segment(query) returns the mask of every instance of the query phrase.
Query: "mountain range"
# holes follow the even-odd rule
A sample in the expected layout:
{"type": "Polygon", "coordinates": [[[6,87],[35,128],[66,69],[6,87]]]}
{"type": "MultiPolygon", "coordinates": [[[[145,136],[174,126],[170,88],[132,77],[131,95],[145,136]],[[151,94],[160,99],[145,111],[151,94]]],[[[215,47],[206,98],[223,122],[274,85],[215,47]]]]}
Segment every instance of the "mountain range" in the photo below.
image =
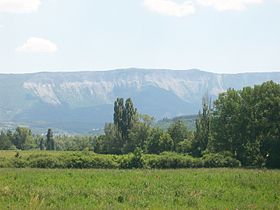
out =
{"type": "Polygon", "coordinates": [[[136,69],[124,69],[108,71],[61,72],[46,72],[26,74],[0,74],[0,127],[4,129],[11,128],[19,125],[28,126],[40,132],[48,128],[52,128],[61,133],[87,133],[98,130],[104,126],[104,123],[112,121],[113,109],[113,103],[117,97],[121,97],[126,98],[131,97],[139,112],[151,115],[158,119],[169,118],[182,115],[192,115],[197,113],[201,107],[202,97],[206,94],[213,99],[217,98],[218,94],[225,91],[229,88],[241,89],[246,86],[252,86],[270,80],[280,83],[280,72],[262,73],[219,74],[202,71],[194,69],[190,70],[170,70],[136,69]]]}

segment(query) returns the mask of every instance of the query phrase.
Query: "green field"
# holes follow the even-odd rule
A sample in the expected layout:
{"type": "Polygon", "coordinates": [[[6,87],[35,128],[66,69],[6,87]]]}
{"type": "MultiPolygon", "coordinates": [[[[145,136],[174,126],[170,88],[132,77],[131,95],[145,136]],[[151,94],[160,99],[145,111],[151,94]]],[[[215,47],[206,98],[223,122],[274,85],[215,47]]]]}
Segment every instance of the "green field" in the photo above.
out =
{"type": "Polygon", "coordinates": [[[234,169],[193,169],[171,170],[109,170],[91,169],[87,170],[67,169],[0,169],[0,209],[240,209],[280,209],[280,171],[276,170],[256,170],[234,169]]]}

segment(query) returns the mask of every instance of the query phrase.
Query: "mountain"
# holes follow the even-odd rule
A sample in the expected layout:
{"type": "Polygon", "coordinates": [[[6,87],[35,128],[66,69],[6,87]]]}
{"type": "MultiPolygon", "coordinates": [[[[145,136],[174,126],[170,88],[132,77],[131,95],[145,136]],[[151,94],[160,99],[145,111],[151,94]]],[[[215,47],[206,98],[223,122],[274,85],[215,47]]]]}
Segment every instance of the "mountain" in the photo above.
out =
{"type": "Polygon", "coordinates": [[[214,99],[222,92],[230,88],[240,89],[245,86],[252,86],[270,80],[280,83],[280,72],[270,73],[217,74],[196,70],[186,70],[182,71],[168,70],[124,69],[123,70],[84,72],[63,72],[52,73],[46,72],[27,74],[0,74],[0,126],[3,128],[9,128],[18,125],[26,125],[38,130],[44,130],[49,127],[54,128],[59,132],[82,133],[86,133],[103,127],[105,122],[112,122],[113,108],[113,102],[118,97],[131,97],[139,112],[152,115],[158,119],[175,116],[196,114],[200,108],[202,96],[207,94],[214,99]]]}

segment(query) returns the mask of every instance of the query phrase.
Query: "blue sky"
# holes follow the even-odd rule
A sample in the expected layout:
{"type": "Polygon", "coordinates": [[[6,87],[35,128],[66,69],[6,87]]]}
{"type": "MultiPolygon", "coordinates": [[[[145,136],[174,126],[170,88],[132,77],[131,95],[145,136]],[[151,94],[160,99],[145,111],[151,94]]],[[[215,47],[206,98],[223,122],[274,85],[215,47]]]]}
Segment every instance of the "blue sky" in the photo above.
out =
{"type": "Polygon", "coordinates": [[[181,70],[195,68],[213,72],[224,73],[252,72],[261,71],[280,71],[280,0],[148,0],[10,0],[0,0],[0,73],[19,73],[45,71],[62,71],[105,70],[130,67],[176,69],[181,70]]]}

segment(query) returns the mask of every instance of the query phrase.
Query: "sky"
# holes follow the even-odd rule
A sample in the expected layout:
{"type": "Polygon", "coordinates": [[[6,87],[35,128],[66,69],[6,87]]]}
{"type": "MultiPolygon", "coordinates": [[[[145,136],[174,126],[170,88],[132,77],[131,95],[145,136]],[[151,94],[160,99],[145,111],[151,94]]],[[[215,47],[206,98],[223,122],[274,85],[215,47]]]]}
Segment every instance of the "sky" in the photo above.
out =
{"type": "Polygon", "coordinates": [[[280,0],[0,0],[0,73],[24,73],[46,71],[88,71],[107,70],[132,67],[154,69],[168,69],[185,70],[194,68],[212,72],[223,73],[257,72],[280,71],[280,0]]]}

